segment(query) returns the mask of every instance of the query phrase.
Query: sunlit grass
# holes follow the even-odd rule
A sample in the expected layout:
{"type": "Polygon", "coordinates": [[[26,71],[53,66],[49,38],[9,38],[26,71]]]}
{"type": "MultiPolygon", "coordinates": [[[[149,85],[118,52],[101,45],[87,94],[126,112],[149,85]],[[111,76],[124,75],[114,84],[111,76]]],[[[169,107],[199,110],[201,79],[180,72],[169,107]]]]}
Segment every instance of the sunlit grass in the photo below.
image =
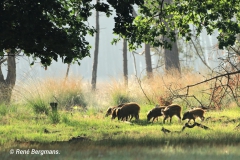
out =
{"type": "Polygon", "coordinates": [[[20,113],[15,112],[15,113],[7,114],[0,119],[2,119],[0,128],[0,132],[2,137],[1,145],[14,144],[16,140],[25,142],[26,141],[46,142],[59,141],[66,141],[73,137],[82,136],[87,137],[96,142],[100,141],[103,143],[117,145],[121,144],[126,145],[134,144],[139,145],[145,144],[146,145],[155,145],[164,144],[166,140],[170,142],[174,145],[181,144],[195,143],[197,142],[219,144],[217,143],[235,144],[240,142],[240,133],[235,129],[239,121],[239,117],[235,112],[239,110],[238,108],[229,110],[216,112],[212,111],[206,113],[206,117],[212,117],[207,121],[202,122],[197,118],[197,122],[201,123],[209,127],[212,130],[206,130],[196,127],[192,129],[186,128],[182,133],[176,133],[173,131],[181,131],[182,128],[185,122],[180,122],[179,124],[177,117],[173,117],[173,123],[166,122],[166,124],[162,124],[162,117],[159,117],[159,122],[155,121],[154,123],[147,122],[146,116],[147,112],[146,111],[152,107],[142,105],[142,108],[148,108],[141,110],[140,119],[139,121],[133,120],[131,123],[123,122],[116,120],[111,120],[110,117],[104,117],[105,112],[101,113],[89,114],[87,110],[85,113],[79,113],[77,112],[73,113],[62,111],[59,112],[60,120],[59,124],[53,124],[48,115],[37,116],[29,111],[27,116],[18,117],[26,110],[17,109],[20,113]],[[174,132],[169,134],[164,134],[161,130],[162,127],[166,128],[174,132]],[[51,133],[44,133],[44,129],[46,129],[51,133]],[[100,140],[106,140],[103,142],[100,140]]]}
{"type": "MultiPolygon", "coordinates": [[[[205,159],[235,159],[239,154],[235,146],[238,146],[240,142],[240,128],[236,128],[240,121],[240,109],[233,104],[230,106],[225,106],[220,110],[210,110],[205,113],[205,122],[198,119],[196,121],[204,125],[208,126],[211,130],[205,130],[199,127],[187,128],[181,132],[182,128],[186,121],[178,122],[178,118],[174,116],[171,124],[167,120],[165,124],[162,123],[163,117],[159,117],[158,120],[152,123],[147,121],[147,113],[159,103],[159,96],[165,96],[169,94],[169,88],[178,89],[188,85],[196,83],[204,78],[198,75],[187,73],[180,78],[155,74],[154,79],[142,79],[140,82],[135,79],[129,79],[129,85],[127,88],[121,81],[113,80],[107,83],[100,84],[95,92],[92,92],[88,83],[84,82],[81,78],[74,78],[70,77],[67,81],[50,79],[42,80],[35,80],[17,87],[13,95],[13,102],[10,106],[0,105],[0,150],[5,151],[13,147],[27,148],[32,147],[40,148],[51,147],[61,150],[61,155],[66,156],[71,153],[70,158],[87,159],[159,159],[159,155],[164,159],[195,159],[194,157],[198,156],[205,159]],[[111,117],[105,117],[105,113],[108,108],[124,101],[135,101],[140,105],[139,122],[134,119],[130,122],[123,122],[116,119],[111,120],[111,117]],[[44,104],[49,113],[41,112],[37,112],[33,106],[40,103],[44,104]],[[51,102],[57,102],[58,106],[57,117],[51,116],[53,113],[49,104],[51,102]],[[73,144],[69,142],[70,139],[79,136],[85,138],[90,141],[81,141],[73,144]],[[162,127],[171,131],[171,133],[166,134],[161,131],[162,127]],[[148,97],[152,103],[149,105],[148,97]],[[186,156],[188,153],[190,157],[186,156]]],[[[202,96],[199,90],[209,87],[207,83],[191,89],[189,94],[193,94],[204,101],[208,101],[207,97],[202,96]]],[[[174,103],[180,104],[183,107],[182,114],[191,106],[181,99],[174,99],[174,103]]],[[[190,99],[191,104],[195,105],[196,101],[190,99]]],[[[184,94],[185,90],[178,93],[184,94]]],[[[6,157],[10,159],[9,154],[6,157]]]]}

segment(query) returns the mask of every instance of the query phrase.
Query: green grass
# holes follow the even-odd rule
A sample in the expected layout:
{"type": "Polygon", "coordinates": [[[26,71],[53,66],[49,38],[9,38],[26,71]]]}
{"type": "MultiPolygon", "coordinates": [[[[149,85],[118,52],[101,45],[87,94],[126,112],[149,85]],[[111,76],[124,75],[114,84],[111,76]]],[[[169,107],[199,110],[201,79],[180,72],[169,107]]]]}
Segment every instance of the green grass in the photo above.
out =
{"type": "MultiPolygon", "coordinates": [[[[104,117],[105,113],[103,112],[93,112],[92,110],[84,112],[74,112],[72,113],[64,111],[59,111],[58,116],[54,117],[48,116],[43,114],[39,115],[34,114],[32,110],[27,110],[20,106],[16,112],[8,112],[5,116],[1,116],[0,127],[1,140],[0,145],[14,145],[15,141],[30,141],[43,142],[62,141],[66,141],[73,137],[80,136],[84,136],[89,138],[95,142],[105,140],[107,144],[120,145],[118,144],[127,145],[133,144],[142,145],[157,145],[168,141],[174,145],[181,144],[187,144],[190,142],[208,144],[216,144],[220,143],[227,144],[236,144],[240,142],[240,132],[235,128],[239,122],[239,115],[238,117],[239,108],[235,108],[230,110],[205,112],[205,117],[208,119],[202,123],[212,129],[210,130],[205,130],[196,126],[192,129],[187,128],[181,133],[176,133],[164,134],[161,130],[162,127],[166,128],[172,131],[181,131],[184,122],[179,123],[177,117],[173,117],[173,121],[171,125],[167,120],[166,124],[162,124],[162,117],[159,117],[159,122],[155,121],[154,123],[147,122],[146,117],[147,112],[152,106],[147,105],[141,107],[140,116],[140,120],[138,121],[132,120],[132,123],[115,120],[111,120],[110,117],[104,117]],[[45,128],[46,129],[53,133],[47,134],[43,133],[45,128]],[[59,123],[54,123],[56,121],[59,123]]],[[[200,119],[196,119],[200,123],[200,119]]]]}
{"type": "MultiPolygon", "coordinates": [[[[179,123],[177,117],[173,117],[172,124],[167,123],[162,125],[162,117],[160,117],[158,122],[151,123],[146,121],[146,113],[154,106],[148,105],[141,105],[140,117],[140,121],[124,122],[116,120],[111,120],[110,117],[104,117],[105,111],[94,111],[93,109],[82,112],[75,112],[59,111],[59,122],[54,124],[50,118],[46,114],[37,115],[30,109],[24,106],[20,106],[16,109],[8,109],[5,115],[2,115],[0,119],[0,134],[1,138],[0,145],[1,157],[10,158],[19,157],[19,155],[9,155],[10,148],[19,149],[49,149],[47,148],[57,149],[61,152],[61,156],[66,157],[71,153],[70,159],[136,159],[158,159],[159,155],[164,158],[176,159],[174,158],[184,159],[190,156],[190,160],[195,157],[207,159],[236,159],[240,154],[237,149],[240,143],[240,132],[236,127],[239,123],[239,108],[232,108],[227,110],[206,112],[205,117],[209,119],[201,123],[212,129],[208,131],[198,127],[192,129],[186,128],[182,133],[174,133],[164,134],[161,130],[162,126],[172,131],[179,131],[182,129],[184,122],[179,123]],[[79,136],[87,139],[91,141],[68,142],[73,137],[79,136]],[[46,128],[49,133],[43,132],[46,128]]],[[[45,158],[49,159],[51,158],[58,159],[60,155],[44,155],[45,158]]],[[[39,158],[39,155],[31,155],[27,157],[22,155],[22,159],[29,158],[39,158]]],[[[200,118],[196,121],[200,123],[200,118]]]]}
{"type": "MultiPolygon", "coordinates": [[[[220,110],[212,110],[205,113],[205,119],[204,123],[197,119],[197,122],[209,127],[211,130],[205,130],[199,127],[187,128],[182,132],[174,132],[181,131],[186,121],[178,122],[177,117],[173,117],[171,125],[168,120],[165,125],[162,123],[163,117],[159,117],[159,121],[152,123],[147,121],[147,114],[155,105],[148,105],[145,97],[142,93],[137,83],[132,83],[127,89],[121,82],[113,82],[93,93],[79,81],[59,82],[57,83],[53,80],[48,80],[34,87],[30,87],[30,91],[24,90],[24,93],[19,94],[18,101],[8,106],[0,105],[0,159],[36,159],[44,157],[44,159],[124,159],[209,159],[213,160],[230,159],[238,159],[240,155],[238,150],[240,142],[240,127],[238,128],[240,121],[240,108],[232,106],[225,106],[220,110]],[[105,110],[110,106],[123,102],[134,101],[141,105],[140,114],[140,121],[134,119],[130,122],[124,122],[105,117],[105,110]],[[59,150],[60,155],[10,155],[8,150],[12,149],[50,149],[59,150]],[[51,109],[49,103],[58,101],[58,111],[54,114],[51,109]],[[163,127],[173,132],[166,134],[161,131],[163,127]],[[75,137],[80,137],[79,141],[68,141],[75,137]],[[36,87],[36,91],[32,91],[36,87]]],[[[157,98],[165,92],[164,88],[158,79],[143,84],[143,87],[150,99],[157,103],[157,98]]],[[[189,107],[185,101],[178,100],[173,101],[183,107],[182,115],[189,107]]],[[[192,78],[186,80],[186,83],[191,84],[192,78]]],[[[170,78],[168,83],[173,83],[170,78]]],[[[180,83],[175,86],[179,87],[180,83]]]]}
{"type": "MultiPolygon", "coordinates": [[[[18,155],[14,154],[12,155],[8,153],[4,154],[5,153],[0,153],[0,157],[4,159],[44,159],[86,159],[90,160],[94,159],[111,160],[134,159],[143,160],[149,159],[153,160],[164,159],[168,159],[173,160],[178,159],[182,160],[191,159],[202,160],[200,159],[211,160],[235,160],[239,159],[240,154],[237,147],[233,146],[209,146],[201,147],[197,146],[191,147],[187,146],[183,147],[177,146],[170,146],[172,145],[155,147],[147,146],[148,147],[142,146],[136,146],[132,145],[132,146],[113,147],[109,147],[96,145],[82,144],[77,144],[65,144],[60,147],[59,148],[59,144],[53,145],[43,146],[39,146],[38,149],[42,149],[47,150],[45,149],[57,150],[61,154],[53,155],[42,155],[37,154],[37,155],[32,154],[26,155],[18,155]]],[[[36,151],[36,146],[32,146],[29,148],[30,150],[35,149],[36,151]]]]}

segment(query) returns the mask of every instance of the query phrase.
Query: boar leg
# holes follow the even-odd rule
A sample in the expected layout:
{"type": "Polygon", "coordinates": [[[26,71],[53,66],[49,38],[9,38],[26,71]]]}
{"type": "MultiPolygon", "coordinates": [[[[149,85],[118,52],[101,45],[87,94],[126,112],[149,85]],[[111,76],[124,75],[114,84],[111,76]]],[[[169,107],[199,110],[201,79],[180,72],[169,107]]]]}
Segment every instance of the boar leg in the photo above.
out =
{"type": "Polygon", "coordinates": [[[134,114],[133,117],[135,117],[136,120],[138,120],[138,114],[134,114]]]}
{"type": "Polygon", "coordinates": [[[139,120],[139,114],[138,113],[134,115],[136,120],[139,120]]]}
{"type": "Polygon", "coordinates": [[[152,120],[152,124],[153,122],[155,118],[153,118],[152,120]]]}
{"type": "MultiPolygon", "coordinates": [[[[126,117],[125,115],[125,120],[128,121],[128,119],[129,115],[127,115],[126,117]]],[[[130,116],[130,118],[131,118],[131,117],[130,116]]]]}
{"type": "Polygon", "coordinates": [[[165,120],[169,117],[167,116],[165,116],[163,120],[164,125],[165,124],[165,120]]]}
{"type": "Polygon", "coordinates": [[[133,115],[132,114],[129,114],[125,117],[128,119],[126,121],[129,119],[130,122],[131,120],[133,117],[133,115]]]}
{"type": "Polygon", "coordinates": [[[172,116],[170,116],[170,123],[172,123],[172,116]]]}
{"type": "Polygon", "coordinates": [[[158,116],[154,116],[156,117],[153,117],[153,120],[152,123],[156,118],[158,122],[158,116]]]}

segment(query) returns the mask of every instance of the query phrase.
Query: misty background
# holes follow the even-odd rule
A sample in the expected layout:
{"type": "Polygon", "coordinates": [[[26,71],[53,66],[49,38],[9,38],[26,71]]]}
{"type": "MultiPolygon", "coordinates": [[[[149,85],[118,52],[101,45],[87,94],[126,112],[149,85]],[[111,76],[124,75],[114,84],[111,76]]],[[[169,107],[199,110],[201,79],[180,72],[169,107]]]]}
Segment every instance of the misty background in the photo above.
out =
{"type": "MultiPolygon", "coordinates": [[[[112,34],[112,30],[114,26],[114,15],[108,18],[104,13],[100,13],[100,31],[99,54],[98,59],[97,82],[107,81],[113,78],[118,79],[123,79],[123,58],[122,54],[123,44],[123,40],[119,41],[116,45],[112,45],[111,42],[113,38],[117,38],[117,36],[112,34]]],[[[29,66],[33,59],[25,56],[17,56],[17,81],[24,81],[28,77],[35,79],[43,78],[64,78],[66,75],[67,67],[68,65],[63,63],[59,57],[58,62],[52,61],[52,65],[45,69],[38,60],[33,66],[29,66]]],[[[218,58],[224,56],[227,52],[218,49],[216,35],[217,37],[217,31],[212,35],[207,35],[206,31],[203,31],[199,39],[200,44],[202,48],[202,57],[208,65],[212,68],[216,67],[219,62],[218,58]]],[[[71,64],[69,72],[69,77],[82,77],[84,81],[91,82],[92,70],[93,59],[94,45],[95,41],[94,37],[89,36],[85,38],[89,41],[89,42],[92,47],[90,51],[91,57],[86,57],[81,60],[81,65],[75,64],[71,64]]],[[[200,72],[204,71],[206,67],[201,61],[199,57],[194,52],[194,48],[190,49],[187,42],[182,41],[179,47],[177,48],[181,48],[179,53],[181,66],[181,69],[187,68],[191,67],[193,71],[200,72]],[[185,55],[187,54],[191,55],[190,57],[185,55]]],[[[134,54],[135,56],[138,76],[146,76],[146,71],[145,58],[144,54],[134,54]]],[[[152,63],[154,71],[162,72],[163,74],[164,66],[156,68],[156,66],[159,66],[159,61],[163,60],[163,57],[159,57],[159,55],[154,53],[152,48],[151,54],[152,56],[152,63]]],[[[128,51],[128,73],[129,77],[136,74],[134,63],[134,58],[132,52],[128,51]]],[[[90,26],[95,26],[95,12],[94,12],[88,22],[90,26]]],[[[144,48],[140,48],[135,52],[140,53],[144,52],[144,48]]],[[[6,69],[8,68],[3,68],[3,73],[6,77],[6,69]]]]}

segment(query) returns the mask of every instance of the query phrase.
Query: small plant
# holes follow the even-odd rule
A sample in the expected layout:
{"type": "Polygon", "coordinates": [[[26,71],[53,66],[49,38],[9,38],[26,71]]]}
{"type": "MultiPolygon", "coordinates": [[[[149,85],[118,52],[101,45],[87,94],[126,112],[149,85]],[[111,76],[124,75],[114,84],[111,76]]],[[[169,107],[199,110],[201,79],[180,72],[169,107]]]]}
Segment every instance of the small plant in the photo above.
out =
{"type": "Polygon", "coordinates": [[[123,103],[127,103],[131,102],[131,98],[126,94],[122,93],[116,93],[112,95],[112,100],[114,105],[117,105],[123,103]]]}
{"type": "Polygon", "coordinates": [[[33,111],[37,114],[44,114],[44,112],[47,116],[49,113],[49,108],[47,104],[43,101],[40,99],[34,101],[32,101],[31,104],[33,108],[33,111]]]}
{"type": "Polygon", "coordinates": [[[53,112],[49,114],[50,121],[54,124],[56,124],[60,122],[60,114],[57,112],[53,112]]]}
{"type": "Polygon", "coordinates": [[[61,106],[65,106],[66,109],[68,109],[73,106],[80,106],[84,108],[88,105],[87,104],[84,97],[83,93],[79,93],[74,91],[70,91],[70,90],[68,91],[63,93],[58,96],[62,98],[60,99],[59,97],[60,104],[61,106]]]}

